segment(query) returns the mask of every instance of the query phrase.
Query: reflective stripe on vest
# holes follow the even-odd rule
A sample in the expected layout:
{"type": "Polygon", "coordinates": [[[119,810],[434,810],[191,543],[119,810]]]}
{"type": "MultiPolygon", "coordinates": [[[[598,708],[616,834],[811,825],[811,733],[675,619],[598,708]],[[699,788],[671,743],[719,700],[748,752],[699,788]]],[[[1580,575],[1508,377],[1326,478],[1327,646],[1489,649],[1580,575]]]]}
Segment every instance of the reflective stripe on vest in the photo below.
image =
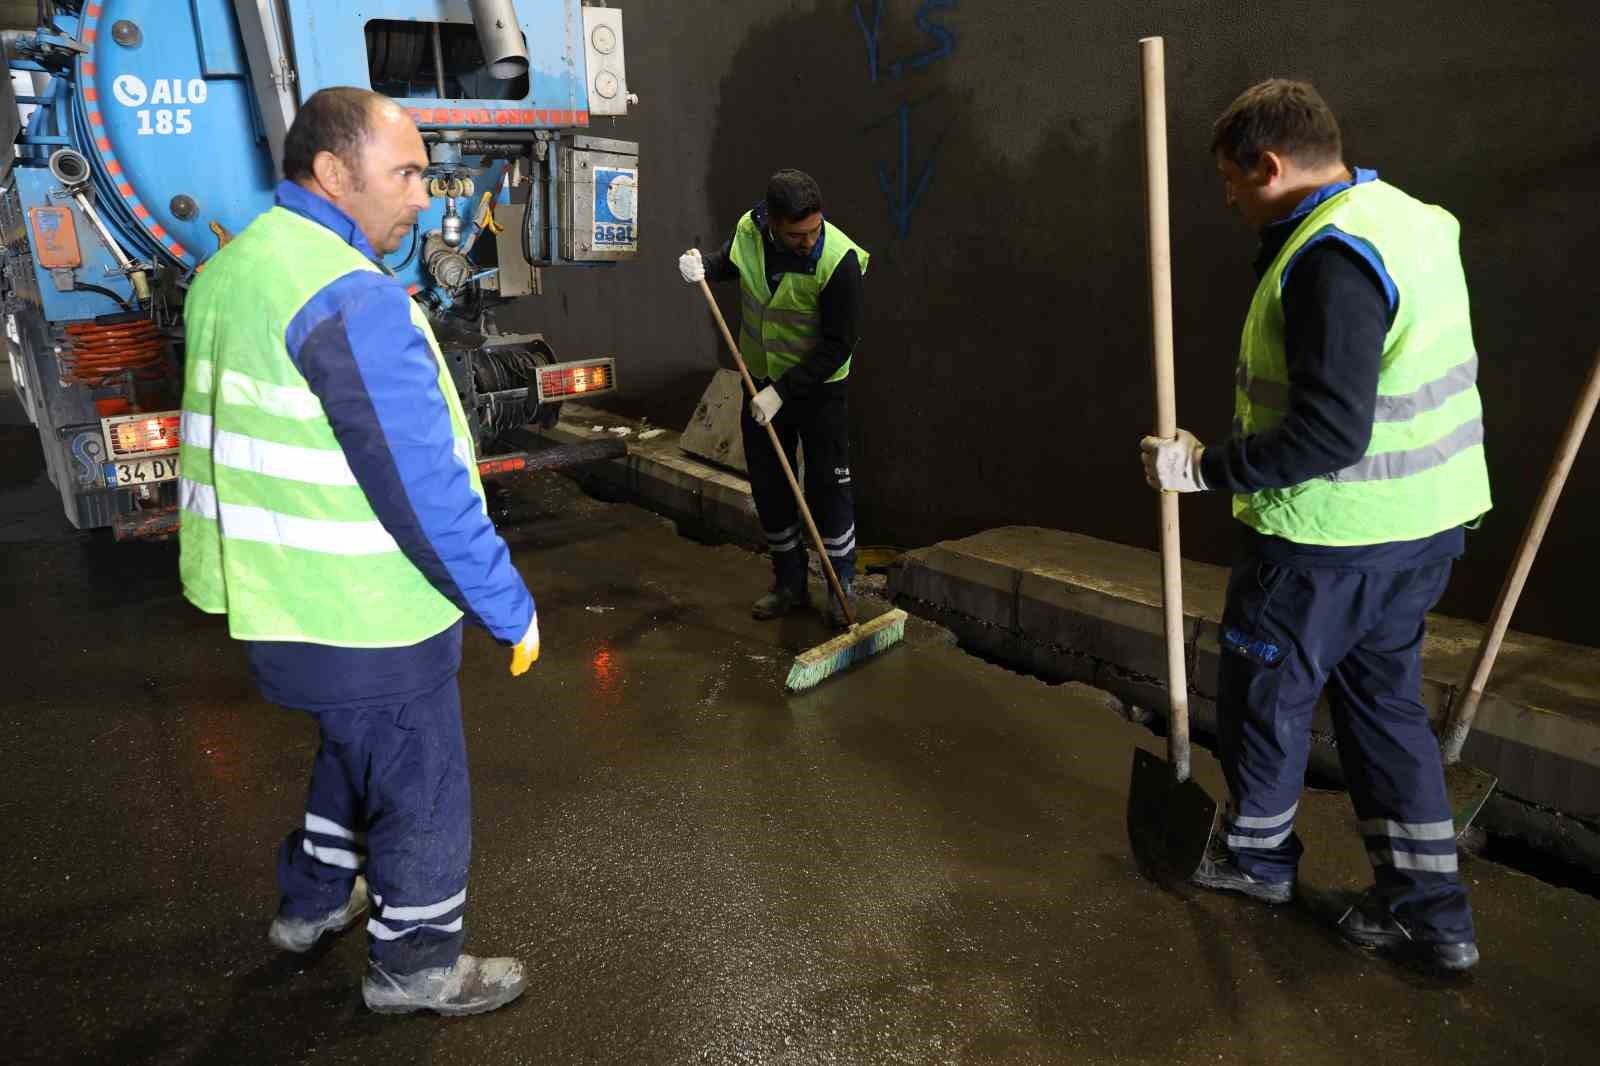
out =
{"type": "Polygon", "coordinates": [[[199,517],[219,522],[230,540],[243,540],[336,555],[369,555],[396,552],[399,546],[378,521],[350,522],[310,519],[246,505],[219,503],[214,486],[183,479],[180,486],[180,505],[186,511],[199,517]]]}
{"type": "Polygon", "coordinates": [[[1483,443],[1485,430],[1479,418],[1461,424],[1444,437],[1413,449],[1371,454],[1348,467],[1327,476],[1330,481],[1349,482],[1388,480],[1408,478],[1443,465],[1460,454],[1483,443]]]}
{"type": "MultiPolygon", "coordinates": [[[[840,262],[853,250],[864,276],[870,256],[832,223],[825,223],[822,250],[813,274],[784,273],[775,292],[767,283],[764,239],[750,212],[739,219],[730,255],[741,276],[740,352],[754,377],[776,379],[814,352],[821,336],[820,295],[840,262]]],[[[828,380],[838,381],[848,377],[852,362],[849,358],[828,380]]]]}
{"type": "MultiPolygon", "coordinates": [[[[1423,413],[1434,410],[1459,393],[1475,388],[1479,361],[1475,355],[1441,376],[1408,393],[1393,395],[1378,395],[1374,415],[1376,422],[1395,422],[1408,421],[1423,413]]],[[[1247,393],[1253,404],[1282,411],[1288,408],[1288,385],[1258,378],[1248,382],[1247,393]]],[[[1244,366],[1240,363],[1236,377],[1242,387],[1245,381],[1244,366]]]]}
{"type": "Polygon", "coordinates": [[[1235,497],[1234,514],[1259,531],[1307,544],[1346,546],[1419,539],[1470,521],[1491,507],[1484,453],[1481,399],[1476,387],[1478,360],[1473,344],[1456,220],[1440,208],[1421,203],[1382,181],[1369,181],[1340,192],[1308,212],[1261,279],[1245,324],[1236,379],[1235,435],[1258,433],[1275,426],[1287,409],[1289,391],[1282,308],[1282,280],[1298,254],[1314,240],[1345,240],[1373,251],[1396,288],[1398,303],[1382,355],[1371,440],[1365,455],[1350,467],[1302,484],[1235,497]]]}
{"type": "Polygon", "coordinates": [[[342,450],[309,448],[261,439],[225,430],[214,431],[213,417],[185,411],[181,420],[181,438],[197,449],[211,449],[212,465],[250,471],[272,477],[328,485],[357,485],[356,479],[342,450]]]}
{"type": "MultiPolygon", "coordinates": [[[[375,515],[343,452],[319,401],[290,359],[285,338],[288,326],[309,300],[334,280],[355,271],[377,271],[375,266],[330,230],[280,207],[259,218],[207,264],[186,299],[188,354],[181,445],[180,573],[186,597],[204,610],[228,614],[230,633],[238,639],[299,641],[357,647],[406,646],[433,636],[457,621],[461,613],[417,571],[375,515]]],[[[435,352],[441,392],[450,411],[457,460],[465,464],[481,499],[471,440],[449,373],[421,310],[411,304],[412,324],[435,352]]]]}

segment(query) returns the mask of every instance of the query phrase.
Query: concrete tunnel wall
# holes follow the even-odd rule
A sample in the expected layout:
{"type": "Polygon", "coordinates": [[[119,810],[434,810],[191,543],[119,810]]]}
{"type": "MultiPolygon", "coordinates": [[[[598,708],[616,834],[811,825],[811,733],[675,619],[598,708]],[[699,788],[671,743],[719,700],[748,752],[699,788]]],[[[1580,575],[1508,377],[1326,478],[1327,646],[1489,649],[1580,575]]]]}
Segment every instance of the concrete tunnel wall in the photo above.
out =
{"type": "MultiPolygon", "coordinates": [[[[562,355],[615,354],[624,390],[611,406],[680,429],[716,365],[729,365],[697,293],[679,281],[674,260],[685,246],[715,247],[779,166],[799,166],[819,178],[830,217],[872,252],[865,333],[853,370],[852,427],[861,543],[915,546],[1009,523],[1046,526],[1154,548],[1156,505],[1138,470],[1135,440],[1153,424],[1137,40],[1148,33],[1166,36],[1179,423],[1212,442],[1227,434],[1238,331],[1253,287],[1254,235],[1226,208],[1207,148],[1210,121],[1246,85],[1275,74],[1314,80],[1341,119],[1349,159],[1459,217],[1478,342],[1496,508],[1470,544],[1441,610],[1486,620],[1599,339],[1594,198],[1600,189],[1599,20],[1584,0],[1431,3],[1418,0],[1094,3],[951,0],[677,0],[623,3],[630,87],[642,100],[628,119],[596,121],[594,133],[641,142],[641,259],[612,269],[546,272],[546,292],[502,314],[504,326],[543,329],[562,355]]],[[[1581,453],[1515,618],[1518,629],[1600,646],[1589,546],[1600,542],[1600,442],[1581,453]]],[[[1184,555],[1227,563],[1236,539],[1225,498],[1185,501],[1184,555]]],[[[719,293],[730,323],[737,314],[736,292],[719,293]]]]}

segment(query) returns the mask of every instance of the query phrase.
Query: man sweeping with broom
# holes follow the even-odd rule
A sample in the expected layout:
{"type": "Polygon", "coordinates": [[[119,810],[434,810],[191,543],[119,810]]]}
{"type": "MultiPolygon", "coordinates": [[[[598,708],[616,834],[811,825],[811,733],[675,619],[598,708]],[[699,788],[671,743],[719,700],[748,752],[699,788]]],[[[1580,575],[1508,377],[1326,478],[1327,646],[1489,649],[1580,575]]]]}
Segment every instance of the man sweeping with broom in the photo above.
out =
{"type": "MultiPolygon", "coordinates": [[[[756,620],[774,619],[809,604],[806,540],[797,504],[761,427],[772,424],[791,467],[800,442],[806,458],[805,497],[816,519],[826,553],[852,607],[856,537],[849,454],[847,390],[852,354],[861,333],[864,276],[870,256],[837,227],[823,220],[821,192],[812,177],[798,170],[780,170],[770,178],[764,200],[741,217],[730,240],[717,252],[703,257],[697,248],[680,256],[679,268],[686,282],[739,280],[741,285],[740,352],[759,391],[742,415],[741,426],[752,493],[772,558],[775,585],[751,609],[756,620]]],[[[830,600],[826,617],[837,629],[848,625],[840,604],[830,600]]]]}
{"type": "Polygon", "coordinates": [[[679,257],[684,280],[698,285],[737,366],[751,401],[741,420],[752,493],[773,557],[775,586],[752,607],[756,619],[773,619],[808,603],[806,542],[817,549],[831,595],[827,613],[831,624],[847,632],[796,656],[785,686],[792,692],[807,688],[903,639],[906,613],[895,609],[858,624],[852,584],[855,556],[854,513],[848,452],[847,377],[861,322],[862,282],[869,256],[839,229],[824,223],[820,191],[812,177],[793,169],[773,174],[764,200],[741,218],[732,237],[708,264],[695,248],[679,257]],[[707,284],[707,270],[713,278],[741,280],[741,342],[736,345],[707,284]],[[802,491],[793,471],[797,443],[805,444],[808,491],[802,491]],[[808,495],[821,518],[820,528],[807,501],[808,495]]]}

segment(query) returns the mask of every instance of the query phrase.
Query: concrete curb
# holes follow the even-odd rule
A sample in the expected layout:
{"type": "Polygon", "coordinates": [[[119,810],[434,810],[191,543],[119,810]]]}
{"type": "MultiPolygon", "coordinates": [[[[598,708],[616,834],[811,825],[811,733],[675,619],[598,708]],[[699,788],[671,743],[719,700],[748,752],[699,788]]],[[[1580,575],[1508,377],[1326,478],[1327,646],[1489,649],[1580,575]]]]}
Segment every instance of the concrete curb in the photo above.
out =
{"type": "MultiPolygon", "coordinates": [[[[889,577],[889,595],[896,604],[952,631],[965,647],[1011,668],[1058,682],[1082,682],[1115,694],[1142,720],[1165,711],[1165,655],[1156,553],[1066,532],[1032,527],[1005,527],[910,552],[889,577]]],[[[1600,873],[1600,651],[1510,632],[1463,760],[1499,776],[1501,785],[1475,824],[1491,834],[1509,836],[1565,861],[1600,873]]],[[[650,429],[610,413],[568,402],[558,426],[541,434],[559,444],[622,435],[631,449],[627,458],[589,465],[573,473],[595,495],[639,503],[679,523],[684,532],[764,550],[764,539],[745,478],[683,454],[677,432],[650,429]]],[[[1199,733],[1212,733],[1216,722],[1217,637],[1227,574],[1224,568],[1186,561],[1183,568],[1192,718],[1199,733]]],[[[1424,702],[1435,717],[1445,713],[1469,667],[1483,629],[1463,620],[1433,615],[1425,652],[1424,702]]],[[[1318,706],[1311,773],[1333,782],[1342,778],[1325,706],[1318,706]]]]}
{"type": "MultiPolygon", "coordinates": [[[[1051,680],[1084,682],[1112,692],[1128,703],[1164,714],[1164,652],[1158,558],[1153,552],[1055,530],[1009,526],[910,552],[889,581],[896,605],[936,619],[976,652],[1051,680]]],[[[1515,633],[1508,635],[1463,760],[1500,777],[1500,788],[1478,821],[1483,830],[1529,841],[1591,870],[1600,870],[1600,659],[1595,650],[1515,633]]],[[[1219,626],[1227,569],[1185,561],[1185,633],[1189,648],[1191,711],[1197,731],[1211,732],[1215,725],[1219,626]]],[[[1482,628],[1455,618],[1432,616],[1424,656],[1424,702],[1435,717],[1445,713],[1465,677],[1482,634],[1482,628]]],[[[1336,780],[1341,776],[1325,704],[1317,709],[1312,772],[1336,780]]]]}
{"type": "Polygon", "coordinates": [[[671,430],[651,429],[633,421],[590,407],[569,402],[562,404],[560,422],[552,429],[540,431],[540,436],[560,444],[622,436],[630,451],[626,458],[588,465],[572,473],[587,490],[606,499],[633,499],[684,526],[687,533],[730,541],[758,550],[764,550],[765,541],[745,477],[691,457],[680,449],[680,434],[671,430]]]}

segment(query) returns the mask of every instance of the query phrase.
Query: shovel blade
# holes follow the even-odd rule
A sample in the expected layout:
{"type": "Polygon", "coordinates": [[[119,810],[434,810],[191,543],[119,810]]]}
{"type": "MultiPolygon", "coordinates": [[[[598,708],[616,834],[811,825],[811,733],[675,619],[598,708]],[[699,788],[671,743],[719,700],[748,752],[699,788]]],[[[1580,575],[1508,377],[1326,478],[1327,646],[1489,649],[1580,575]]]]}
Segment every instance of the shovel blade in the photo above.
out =
{"type": "Polygon", "coordinates": [[[1483,771],[1455,763],[1445,765],[1445,786],[1458,840],[1470,826],[1498,784],[1498,777],[1483,771]]]}
{"type": "Polygon", "coordinates": [[[1146,876],[1169,889],[1189,879],[1197,870],[1206,853],[1216,820],[1217,804],[1193,778],[1178,783],[1168,762],[1141,748],[1134,749],[1127,813],[1129,841],[1136,861],[1146,876]]]}

